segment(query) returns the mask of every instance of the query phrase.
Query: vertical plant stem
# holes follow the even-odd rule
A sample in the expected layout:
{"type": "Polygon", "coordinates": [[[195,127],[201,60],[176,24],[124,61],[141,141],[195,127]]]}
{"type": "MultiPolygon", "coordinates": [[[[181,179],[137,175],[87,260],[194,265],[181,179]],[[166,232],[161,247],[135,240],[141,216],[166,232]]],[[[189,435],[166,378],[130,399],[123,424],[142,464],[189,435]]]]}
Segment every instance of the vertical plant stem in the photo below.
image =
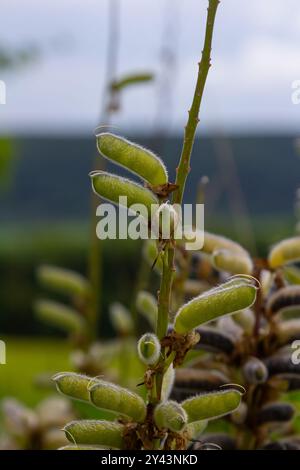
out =
{"type": "MultiPolygon", "coordinates": [[[[211,63],[211,50],[213,33],[215,18],[219,0],[209,0],[204,45],[201,60],[199,64],[198,75],[195,90],[191,107],[189,111],[189,117],[185,129],[183,146],[177,171],[176,183],[179,187],[174,194],[173,202],[181,205],[183,197],[186,182],[190,169],[190,161],[197,127],[199,120],[199,112],[205,85],[211,63]]],[[[163,257],[163,270],[160,287],[158,302],[158,310],[157,333],[159,340],[163,338],[167,331],[168,322],[171,303],[172,285],[174,269],[174,263],[175,249],[170,243],[166,248],[163,257]]],[[[157,374],[156,382],[157,392],[157,399],[160,400],[163,375],[164,372],[157,374]]],[[[162,350],[162,361],[165,362],[165,351],[162,350]]]]}

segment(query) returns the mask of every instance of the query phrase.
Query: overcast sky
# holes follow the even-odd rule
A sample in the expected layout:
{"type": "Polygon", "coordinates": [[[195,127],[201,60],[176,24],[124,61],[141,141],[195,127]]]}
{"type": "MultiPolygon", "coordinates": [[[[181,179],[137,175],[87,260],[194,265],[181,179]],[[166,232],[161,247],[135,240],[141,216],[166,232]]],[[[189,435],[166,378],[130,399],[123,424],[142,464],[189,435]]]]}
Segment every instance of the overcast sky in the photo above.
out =
{"type": "MultiPolygon", "coordinates": [[[[32,43],[41,49],[41,57],[37,62],[15,73],[0,72],[0,78],[7,83],[7,105],[0,105],[0,131],[35,132],[93,132],[98,124],[104,83],[108,21],[108,0],[1,0],[1,18],[0,45],[19,48],[32,43]]],[[[205,130],[243,131],[286,130],[297,131],[300,123],[300,105],[293,105],[291,100],[292,82],[300,78],[300,0],[222,0],[217,15],[212,57],[213,66],[210,72],[204,98],[201,124],[205,130]]],[[[186,112],[190,103],[197,71],[197,63],[202,47],[207,0],[120,0],[121,6],[120,46],[118,64],[118,76],[132,72],[148,70],[155,72],[156,78],[154,83],[125,91],[122,102],[122,111],[113,122],[122,129],[150,131],[163,124],[170,118],[169,128],[174,131],[182,127],[186,119],[186,112]],[[177,62],[171,76],[162,73],[161,48],[166,29],[177,62]],[[167,80],[165,100],[161,100],[161,79],[167,80]]]]}

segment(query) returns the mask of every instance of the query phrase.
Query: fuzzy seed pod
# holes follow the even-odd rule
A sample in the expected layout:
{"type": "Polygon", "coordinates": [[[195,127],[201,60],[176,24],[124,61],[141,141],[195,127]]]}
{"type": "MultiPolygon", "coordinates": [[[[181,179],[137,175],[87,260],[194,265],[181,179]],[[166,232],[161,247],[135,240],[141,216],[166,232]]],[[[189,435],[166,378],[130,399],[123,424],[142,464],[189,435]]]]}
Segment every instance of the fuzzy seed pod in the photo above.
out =
{"type": "Polygon", "coordinates": [[[256,417],[256,420],[259,425],[265,424],[271,422],[284,422],[289,421],[293,418],[295,411],[294,407],[288,403],[271,403],[261,408],[256,417]]]}
{"type": "Polygon", "coordinates": [[[267,359],[264,362],[268,369],[270,377],[271,376],[281,374],[289,373],[296,374],[300,374],[300,364],[293,364],[292,359],[290,354],[286,354],[280,355],[281,354],[277,354],[267,359]]]}
{"type": "Polygon", "coordinates": [[[186,400],[181,404],[187,413],[189,422],[197,421],[205,419],[218,418],[234,411],[239,405],[241,401],[241,393],[235,389],[226,390],[204,394],[204,393],[186,400]]]}
{"type": "Polygon", "coordinates": [[[55,383],[58,391],[63,394],[75,399],[83,401],[89,401],[90,396],[88,391],[89,385],[95,380],[90,377],[81,374],[70,372],[63,372],[55,375],[52,379],[55,383]]]}
{"type": "Polygon", "coordinates": [[[84,318],[75,310],[63,304],[48,300],[44,300],[42,299],[35,302],[34,307],[35,312],[39,318],[47,323],[64,330],[75,333],[84,333],[86,329],[86,323],[84,318]]]}
{"type": "MultiPolygon", "coordinates": [[[[123,196],[127,198],[125,207],[129,208],[135,204],[143,205],[148,213],[147,219],[150,220],[151,212],[151,206],[154,204],[158,205],[158,199],[150,190],[134,182],[119,176],[114,175],[103,171],[97,171],[90,173],[94,192],[102,198],[118,205],[120,202],[119,198],[123,196]]],[[[141,211],[141,216],[145,215],[141,211]]]]}
{"type": "Polygon", "coordinates": [[[128,417],[137,422],[141,422],[145,419],[146,413],[146,406],[142,398],[135,393],[117,385],[102,380],[98,380],[95,385],[94,385],[89,388],[90,394],[90,401],[98,408],[110,411],[123,416],[128,417]]]}
{"type": "Polygon", "coordinates": [[[243,369],[243,374],[246,380],[249,384],[257,384],[266,382],[266,381],[268,377],[268,370],[265,364],[255,357],[252,357],[244,364],[243,369]]]}
{"type": "Polygon", "coordinates": [[[121,137],[108,133],[102,133],[97,136],[97,147],[101,155],[119,165],[124,167],[137,175],[149,183],[154,186],[162,185],[168,183],[168,176],[166,168],[161,159],[157,157],[154,153],[144,148],[121,137]]]}
{"type": "Polygon", "coordinates": [[[225,375],[220,372],[216,370],[206,370],[190,368],[180,368],[176,370],[175,381],[171,396],[178,401],[181,401],[190,397],[200,392],[206,391],[204,392],[212,391],[217,389],[221,386],[227,383],[229,379],[225,375]]]}
{"type": "Polygon", "coordinates": [[[37,277],[39,282],[47,288],[56,291],[72,295],[78,295],[84,297],[88,296],[90,292],[90,286],[88,281],[80,274],[73,271],[53,266],[44,265],[38,268],[37,273],[37,277]]]}
{"type": "Polygon", "coordinates": [[[229,314],[251,306],[254,302],[256,298],[256,292],[257,288],[247,280],[243,280],[243,278],[238,278],[230,281],[216,288],[210,290],[193,299],[182,307],[178,312],[175,318],[174,328],[177,333],[186,333],[194,328],[217,318],[223,315],[229,314]]]}
{"type": "Polygon", "coordinates": [[[200,336],[200,340],[194,348],[194,349],[205,350],[215,352],[222,352],[227,354],[231,354],[235,348],[235,344],[230,336],[223,333],[216,328],[208,327],[200,327],[196,329],[200,336]]]}
{"type": "Polygon", "coordinates": [[[298,261],[300,258],[300,236],[283,240],[277,244],[273,246],[269,254],[269,259],[268,257],[269,264],[271,268],[275,269],[286,264],[292,263],[298,261]]]}
{"type": "Polygon", "coordinates": [[[203,432],[206,429],[208,422],[207,420],[204,420],[200,421],[195,421],[186,425],[185,432],[189,440],[197,439],[203,432]]]}
{"type": "Polygon", "coordinates": [[[224,249],[220,249],[213,252],[212,257],[212,262],[214,266],[217,270],[224,271],[233,274],[251,274],[253,270],[253,264],[250,256],[246,255],[242,255],[239,253],[232,252],[228,250],[224,249]]]}
{"type": "Polygon", "coordinates": [[[123,449],[123,436],[124,426],[120,423],[104,421],[105,420],[80,420],[78,421],[73,421],[65,426],[64,429],[67,439],[73,444],[78,444],[104,446],[115,449],[123,449]]]}
{"type": "Polygon", "coordinates": [[[291,310],[295,310],[300,311],[300,285],[292,285],[290,286],[284,287],[280,289],[270,296],[266,307],[268,312],[269,312],[273,315],[282,311],[291,310]]]}
{"type": "Polygon", "coordinates": [[[157,311],[158,313],[157,301],[155,297],[150,293],[146,291],[139,291],[137,296],[136,305],[136,306],[138,310],[147,320],[152,327],[154,329],[155,329],[157,321],[157,311]]]}
{"type": "Polygon", "coordinates": [[[139,339],[137,347],[139,357],[142,362],[147,365],[151,365],[155,364],[158,360],[160,356],[161,346],[159,341],[156,335],[152,333],[146,333],[139,339]]]}
{"type": "Polygon", "coordinates": [[[174,401],[170,400],[159,404],[155,407],[154,414],[154,420],[158,428],[161,429],[165,428],[170,430],[174,432],[181,432],[187,423],[187,415],[185,411],[180,404],[174,401]]]}
{"type": "Polygon", "coordinates": [[[243,247],[237,243],[225,237],[210,233],[205,231],[204,238],[204,245],[202,249],[203,252],[209,254],[213,254],[215,251],[223,249],[233,253],[244,255],[248,255],[247,251],[243,247]]]}
{"type": "Polygon", "coordinates": [[[110,318],[115,330],[122,336],[127,336],[132,334],[134,326],[132,318],[130,313],[123,305],[118,302],[114,302],[114,303],[110,305],[109,311],[110,315],[110,318]]]}

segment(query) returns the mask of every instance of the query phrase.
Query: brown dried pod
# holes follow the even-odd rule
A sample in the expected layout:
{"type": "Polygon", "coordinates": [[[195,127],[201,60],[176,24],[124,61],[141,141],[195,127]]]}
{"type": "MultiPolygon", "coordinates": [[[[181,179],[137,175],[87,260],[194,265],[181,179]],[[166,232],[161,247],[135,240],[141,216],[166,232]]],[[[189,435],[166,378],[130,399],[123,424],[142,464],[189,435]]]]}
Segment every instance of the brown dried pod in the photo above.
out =
{"type": "Polygon", "coordinates": [[[211,327],[200,327],[195,330],[200,334],[200,340],[195,347],[195,349],[201,349],[214,352],[222,352],[227,354],[231,354],[234,351],[235,345],[231,337],[221,332],[215,328],[211,327]]]}
{"type": "Polygon", "coordinates": [[[283,310],[289,309],[295,309],[295,307],[298,307],[300,312],[300,285],[290,285],[292,286],[287,286],[280,289],[271,295],[267,303],[266,307],[267,311],[273,315],[283,310]]]}
{"type": "Polygon", "coordinates": [[[283,403],[273,402],[275,403],[268,404],[262,407],[260,411],[256,414],[256,422],[260,425],[272,422],[285,422],[289,421],[293,418],[295,411],[294,407],[289,403],[283,403]]]}

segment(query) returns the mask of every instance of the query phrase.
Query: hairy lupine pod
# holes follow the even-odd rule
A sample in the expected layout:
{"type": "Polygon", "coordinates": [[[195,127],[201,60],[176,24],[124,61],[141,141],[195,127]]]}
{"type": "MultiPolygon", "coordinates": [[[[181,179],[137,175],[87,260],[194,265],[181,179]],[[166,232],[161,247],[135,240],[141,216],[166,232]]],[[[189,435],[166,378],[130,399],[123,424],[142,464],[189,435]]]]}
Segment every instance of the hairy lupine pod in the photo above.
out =
{"type": "Polygon", "coordinates": [[[245,333],[249,334],[249,335],[253,333],[253,329],[255,324],[255,317],[254,312],[250,309],[245,309],[235,313],[232,317],[235,322],[240,326],[242,327],[245,332],[245,333]]]}
{"type": "Polygon", "coordinates": [[[230,252],[238,253],[242,255],[247,254],[247,251],[240,245],[236,242],[229,239],[225,237],[214,234],[213,233],[205,232],[204,237],[204,245],[202,249],[203,252],[210,254],[217,250],[224,249],[230,252]]]}
{"type": "Polygon", "coordinates": [[[110,422],[102,420],[78,420],[67,424],[64,428],[64,431],[68,440],[73,444],[78,444],[104,446],[108,446],[109,448],[122,449],[123,445],[123,439],[124,425],[114,422],[110,422]]]}
{"type": "Polygon", "coordinates": [[[149,73],[139,73],[135,74],[132,74],[125,76],[119,80],[116,80],[111,83],[111,89],[114,91],[120,91],[126,87],[133,85],[147,82],[152,81],[154,77],[153,74],[149,73]]]}
{"type": "Polygon", "coordinates": [[[289,403],[280,403],[276,402],[276,403],[267,404],[260,409],[256,416],[256,422],[261,425],[271,422],[284,422],[289,421],[293,418],[295,411],[294,407],[289,403]]]}
{"type": "Polygon", "coordinates": [[[286,239],[273,246],[269,254],[268,260],[270,267],[274,269],[279,267],[299,260],[300,258],[300,237],[298,236],[292,238],[286,239]]]}
{"type": "Polygon", "coordinates": [[[276,331],[276,335],[279,342],[281,346],[288,344],[289,344],[295,340],[299,340],[300,338],[300,318],[296,319],[294,319],[282,322],[280,322],[277,326],[276,331]]]}
{"type": "Polygon", "coordinates": [[[138,310],[148,321],[151,326],[152,326],[154,330],[157,322],[157,314],[158,310],[157,301],[153,294],[149,292],[145,291],[139,291],[137,297],[136,302],[136,306],[138,310]]]}
{"type": "Polygon", "coordinates": [[[84,333],[86,329],[86,324],[85,320],[77,311],[72,308],[60,303],[53,301],[41,299],[35,302],[34,307],[35,312],[39,318],[47,323],[64,330],[76,333],[84,333]]]}
{"type": "Polygon", "coordinates": [[[151,365],[155,364],[158,360],[160,356],[161,346],[159,340],[155,334],[151,333],[146,333],[139,339],[137,347],[138,353],[140,359],[144,364],[151,365]]]}
{"type": "Polygon", "coordinates": [[[239,405],[241,401],[241,393],[235,389],[229,389],[220,391],[200,394],[200,395],[190,398],[181,403],[187,413],[189,422],[197,421],[205,419],[218,418],[234,411],[239,405]]]}
{"type": "Polygon", "coordinates": [[[195,442],[191,448],[191,450],[201,450],[203,447],[205,450],[205,445],[211,444],[215,445],[219,447],[223,450],[236,450],[237,446],[237,443],[233,436],[223,433],[209,433],[202,436],[201,437],[200,442],[195,442]]]}
{"type": "Polygon", "coordinates": [[[300,364],[294,364],[292,361],[291,354],[277,354],[268,358],[264,362],[268,369],[270,377],[272,375],[289,373],[296,374],[300,374],[300,364]]]}
{"type": "Polygon", "coordinates": [[[81,374],[70,372],[63,372],[55,375],[52,379],[55,383],[58,391],[63,394],[75,399],[83,401],[89,401],[90,397],[89,392],[89,387],[92,382],[93,384],[95,379],[81,374]]]}
{"type": "Polygon", "coordinates": [[[173,365],[174,364],[171,364],[165,373],[163,379],[161,394],[161,399],[162,401],[166,401],[170,396],[173,386],[175,379],[175,371],[173,365]]]}
{"type": "Polygon", "coordinates": [[[154,420],[158,428],[161,429],[165,428],[170,430],[174,432],[178,432],[182,431],[187,423],[187,415],[185,411],[180,404],[174,401],[171,400],[161,403],[156,406],[154,412],[154,420]]]}
{"type": "Polygon", "coordinates": [[[215,370],[208,370],[189,368],[180,368],[176,370],[174,386],[172,392],[171,397],[177,401],[181,401],[190,397],[202,391],[212,391],[217,389],[221,386],[227,384],[229,379],[222,372],[215,370]]]}
{"type": "Polygon", "coordinates": [[[154,153],[144,148],[121,137],[108,133],[102,133],[97,136],[97,147],[101,155],[117,164],[126,168],[154,186],[162,185],[168,183],[168,176],[166,168],[161,159],[157,157],[154,153]]]}
{"type": "Polygon", "coordinates": [[[195,349],[205,350],[215,352],[223,352],[227,354],[231,354],[234,350],[235,346],[234,342],[230,336],[223,333],[216,328],[210,327],[200,327],[196,329],[200,336],[200,340],[194,348],[195,349]]]}
{"type": "Polygon", "coordinates": [[[159,274],[161,274],[163,269],[163,264],[161,255],[158,251],[157,246],[157,244],[155,240],[148,239],[150,240],[145,241],[143,252],[144,257],[152,269],[154,266],[154,270],[159,274]]]}
{"type": "Polygon", "coordinates": [[[94,386],[93,384],[89,389],[91,402],[98,408],[110,411],[123,416],[128,417],[138,422],[142,422],[146,415],[146,406],[142,398],[135,393],[117,385],[99,379],[94,386]]]}
{"type": "Polygon", "coordinates": [[[266,382],[266,381],[268,377],[268,370],[265,364],[257,358],[255,357],[251,357],[253,358],[248,359],[246,363],[244,364],[242,369],[243,373],[244,376],[247,382],[251,384],[257,384],[266,382]]]}
{"type": "MultiPolygon", "coordinates": [[[[147,218],[149,219],[151,214],[151,206],[154,204],[158,204],[158,199],[150,190],[128,179],[102,171],[95,171],[90,174],[94,192],[102,198],[107,200],[115,204],[130,208],[130,206],[136,204],[143,205],[148,214],[147,218]],[[120,197],[127,198],[124,204],[120,201],[120,197]]],[[[141,216],[145,215],[141,211],[141,216]]]]}
{"type": "Polygon", "coordinates": [[[56,291],[73,295],[79,295],[84,297],[89,295],[90,289],[90,285],[86,278],[76,272],[58,267],[53,266],[43,265],[38,268],[37,273],[37,277],[40,283],[46,287],[56,291]]]}
{"type": "Polygon", "coordinates": [[[110,305],[109,311],[110,315],[110,318],[115,330],[122,335],[129,335],[133,333],[134,327],[132,317],[129,311],[122,304],[118,302],[114,302],[114,303],[110,305]]]}
{"type": "Polygon", "coordinates": [[[207,420],[202,420],[200,421],[195,421],[186,425],[185,429],[185,433],[188,439],[189,440],[193,440],[198,438],[203,432],[206,429],[208,422],[207,420]]]}
{"type": "Polygon", "coordinates": [[[287,286],[280,289],[270,296],[266,306],[267,311],[273,314],[280,313],[278,312],[289,310],[296,310],[300,312],[300,285],[290,285],[292,286],[287,286]]]}
{"type": "Polygon", "coordinates": [[[251,306],[255,300],[257,287],[250,283],[248,279],[239,278],[233,279],[227,283],[216,288],[210,290],[193,299],[182,307],[179,310],[175,318],[174,328],[177,333],[186,333],[194,328],[217,318],[223,315],[229,314],[251,306]]]}
{"type": "Polygon", "coordinates": [[[215,268],[219,270],[228,272],[232,274],[251,274],[253,270],[253,264],[251,258],[247,254],[243,255],[237,252],[230,251],[225,249],[220,249],[213,252],[212,257],[212,261],[215,268]]]}

